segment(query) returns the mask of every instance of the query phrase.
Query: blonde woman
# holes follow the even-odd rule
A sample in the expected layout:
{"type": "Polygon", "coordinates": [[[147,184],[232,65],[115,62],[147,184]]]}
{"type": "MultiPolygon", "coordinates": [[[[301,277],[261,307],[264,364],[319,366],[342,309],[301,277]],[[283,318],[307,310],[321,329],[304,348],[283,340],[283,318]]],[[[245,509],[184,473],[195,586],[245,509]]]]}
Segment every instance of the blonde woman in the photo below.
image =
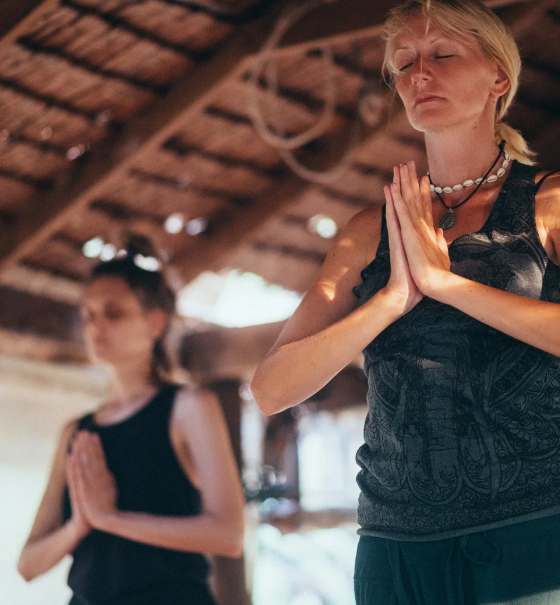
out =
{"type": "Polygon", "coordinates": [[[420,177],[413,162],[394,167],[394,182],[385,188],[386,207],[369,209],[354,217],[335,243],[315,283],[257,371],[251,388],[262,410],[269,415],[301,402],[317,391],[363,349],[369,386],[365,442],[358,452],[360,497],[358,511],[360,539],[355,567],[355,592],[358,605],[476,605],[484,603],[560,604],[560,177],[540,170],[521,135],[502,122],[517,90],[521,63],[515,42],[497,17],[476,0],[409,0],[392,11],[386,23],[386,68],[414,128],[424,133],[430,175],[420,177]]]}
{"type": "Polygon", "coordinates": [[[136,244],[130,244],[128,256],[96,266],[82,305],[85,327],[85,338],[92,359],[107,366],[111,372],[109,401],[95,412],[68,424],[62,432],[48,484],[28,540],[21,553],[18,569],[26,581],[43,574],[69,553],[74,558],[67,582],[74,593],[70,605],[215,605],[207,583],[208,567],[205,553],[236,557],[241,555],[243,539],[243,494],[223,414],[214,393],[194,386],[180,387],[164,379],[169,365],[161,342],[174,309],[174,298],[161,273],[144,270],[135,264],[136,244]]]}

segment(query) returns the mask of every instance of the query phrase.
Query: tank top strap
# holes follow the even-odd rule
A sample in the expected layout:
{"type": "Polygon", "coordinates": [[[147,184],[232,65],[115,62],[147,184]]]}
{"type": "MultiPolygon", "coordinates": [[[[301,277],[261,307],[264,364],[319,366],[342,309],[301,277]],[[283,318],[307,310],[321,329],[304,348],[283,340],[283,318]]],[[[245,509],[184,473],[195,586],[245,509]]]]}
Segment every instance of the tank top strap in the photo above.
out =
{"type": "Polygon", "coordinates": [[[560,172],[560,170],[555,170],[549,172],[542,177],[541,178],[535,185],[535,195],[537,194],[540,188],[545,181],[551,176],[555,174],[560,172]]]}
{"type": "Polygon", "coordinates": [[[513,236],[532,231],[536,232],[535,207],[535,177],[541,169],[536,166],[527,165],[514,160],[510,173],[504,183],[496,201],[494,207],[484,228],[485,231],[494,230],[508,233],[513,236]]]}

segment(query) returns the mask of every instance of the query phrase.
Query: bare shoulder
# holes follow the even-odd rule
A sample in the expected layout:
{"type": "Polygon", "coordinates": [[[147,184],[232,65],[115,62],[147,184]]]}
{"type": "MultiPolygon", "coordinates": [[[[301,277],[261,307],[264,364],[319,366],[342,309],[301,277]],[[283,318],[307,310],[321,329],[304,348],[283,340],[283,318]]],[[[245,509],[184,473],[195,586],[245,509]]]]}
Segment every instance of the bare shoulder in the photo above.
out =
{"type": "MultiPolygon", "coordinates": [[[[544,181],[537,194],[535,202],[535,208],[537,227],[541,233],[543,244],[551,260],[557,264],[560,256],[560,172],[550,176],[544,181]]],[[[542,172],[537,175],[536,182],[543,178],[549,172],[542,172]]]]}
{"type": "Polygon", "coordinates": [[[362,253],[369,263],[375,256],[381,233],[381,222],[383,205],[376,205],[365,209],[357,213],[350,219],[338,238],[338,243],[355,246],[356,250],[362,253]]]}
{"type": "Polygon", "coordinates": [[[191,426],[204,422],[210,421],[218,415],[221,415],[221,406],[217,395],[209,389],[196,385],[189,385],[181,388],[177,393],[175,400],[173,411],[173,419],[178,422],[181,426],[191,426]]]}
{"type": "MultiPolygon", "coordinates": [[[[554,214],[558,214],[558,206],[560,203],[560,172],[550,175],[543,183],[539,190],[536,198],[538,209],[547,215],[550,211],[554,214]]],[[[550,172],[548,171],[543,171],[537,175],[535,182],[537,183],[550,172]]]]}

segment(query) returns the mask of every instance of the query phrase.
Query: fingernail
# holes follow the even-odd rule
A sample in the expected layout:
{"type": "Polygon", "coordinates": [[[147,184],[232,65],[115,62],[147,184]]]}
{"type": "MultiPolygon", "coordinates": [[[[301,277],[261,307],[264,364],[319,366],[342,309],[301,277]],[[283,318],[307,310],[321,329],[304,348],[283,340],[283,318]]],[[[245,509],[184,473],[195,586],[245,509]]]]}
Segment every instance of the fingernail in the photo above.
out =
{"type": "Polygon", "coordinates": [[[402,170],[404,174],[407,174],[408,172],[408,167],[405,163],[405,165],[403,165],[402,170]]]}

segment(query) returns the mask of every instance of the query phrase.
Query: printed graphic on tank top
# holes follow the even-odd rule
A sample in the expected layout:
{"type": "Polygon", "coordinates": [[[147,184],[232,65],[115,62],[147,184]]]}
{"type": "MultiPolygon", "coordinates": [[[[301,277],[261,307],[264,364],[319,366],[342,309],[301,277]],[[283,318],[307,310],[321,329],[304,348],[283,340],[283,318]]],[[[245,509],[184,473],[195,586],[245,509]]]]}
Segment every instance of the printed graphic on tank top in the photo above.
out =
{"type": "MultiPolygon", "coordinates": [[[[368,413],[364,430],[364,444],[356,454],[360,470],[357,479],[361,491],[358,510],[359,533],[406,540],[424,540],[448,537],[560,513],[560,359],[499,332],[452,307],[426,297],[413,309],[381,333],[364,351],[364,369],[368,378],[368,413]]],[[[538,236],[535,220],[535,176],[541,169],[514,162],[485,225],[477,232],[459,237],[449,247],[452,272],[474,281],[522,296],[560,303],[560,268],[549,260],[538,236]]],[[[375,260],[362,271],[363,283],[353,289],[361,305],[386,285],[390,272],[388,236],[384,220],[381,239],[375,260]]]]}

